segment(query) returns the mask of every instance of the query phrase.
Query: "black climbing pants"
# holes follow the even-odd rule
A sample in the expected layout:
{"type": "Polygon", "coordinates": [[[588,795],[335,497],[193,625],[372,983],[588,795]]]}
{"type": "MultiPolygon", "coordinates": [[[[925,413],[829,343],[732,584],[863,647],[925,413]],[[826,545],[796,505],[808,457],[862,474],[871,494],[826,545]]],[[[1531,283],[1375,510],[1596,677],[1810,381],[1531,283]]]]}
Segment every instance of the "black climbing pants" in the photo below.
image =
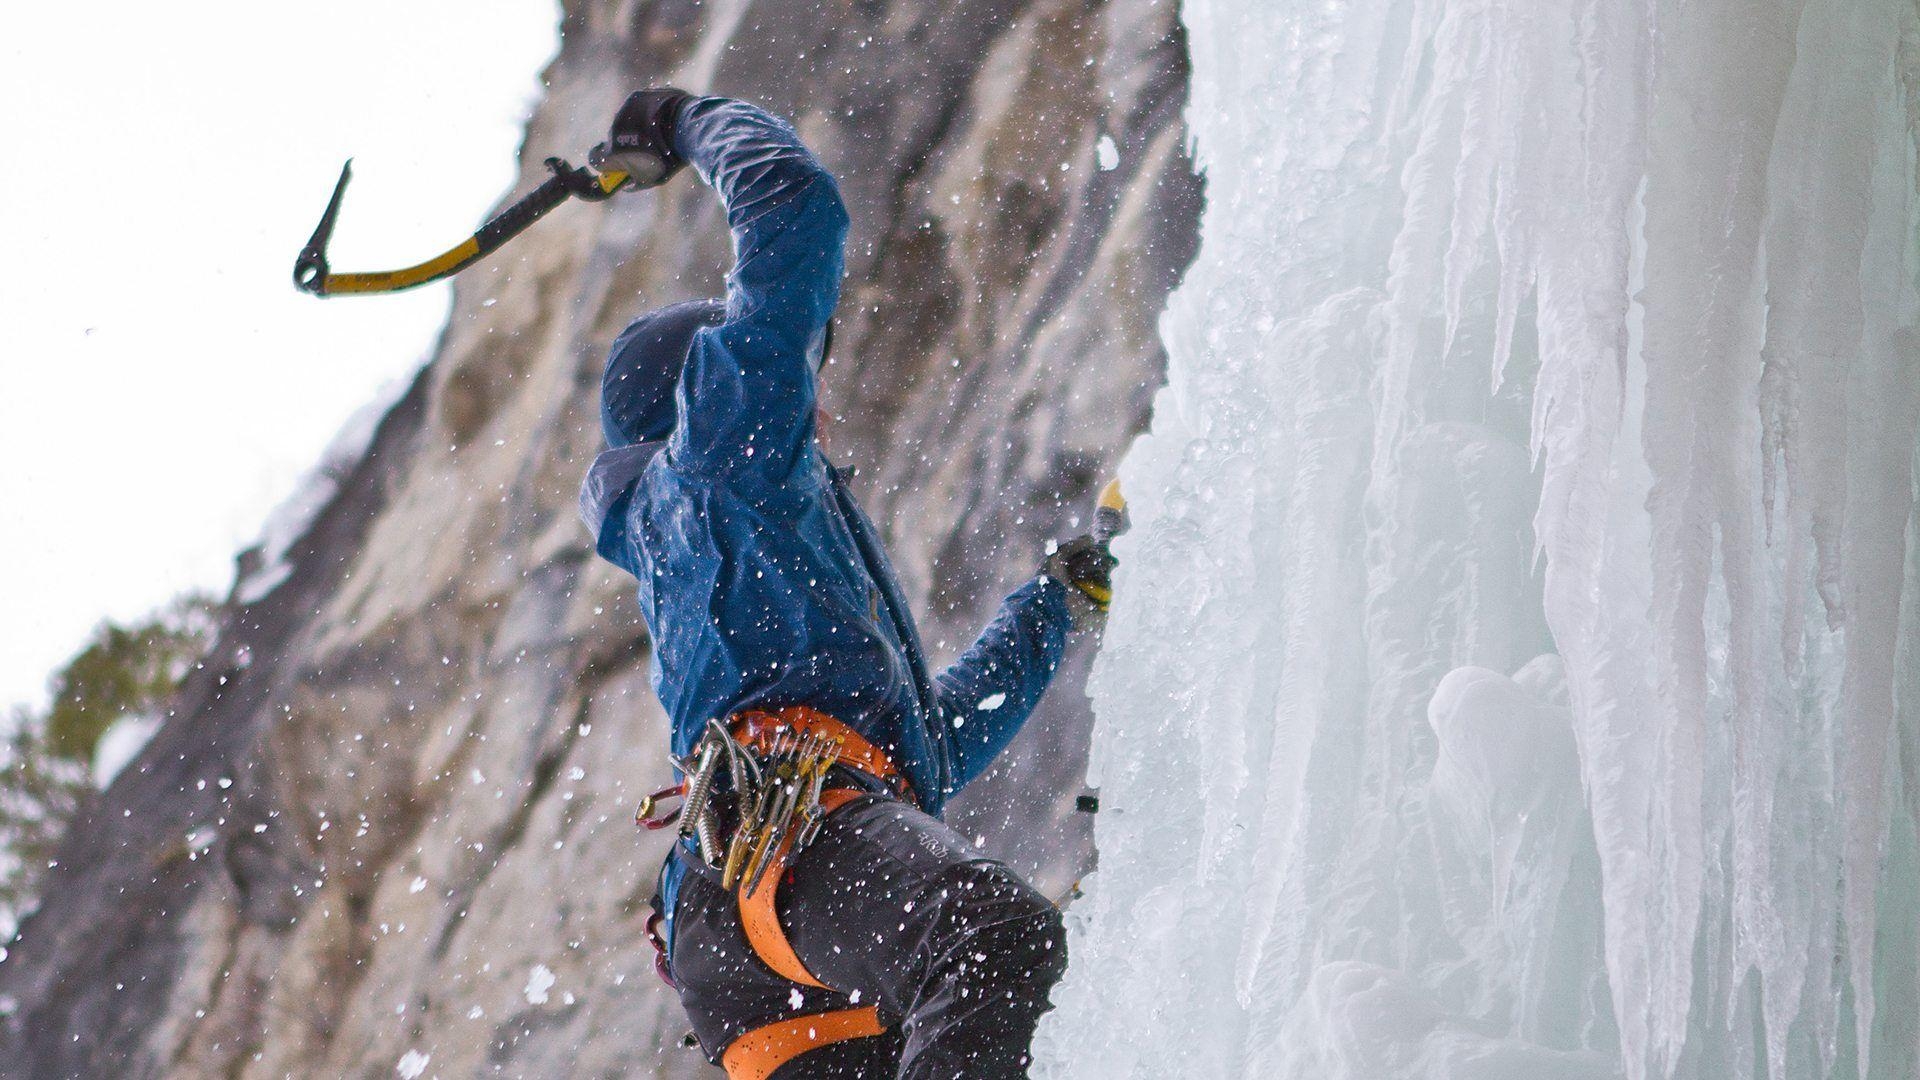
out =
{"type": "Polygon", "coordinates": [[[756,956],[742,930],[736,895],[722,890],[711,868],[695,867],[685,876],[677,900],[670,967],[702,1048],[716,1063],[733,1040],[763,1025],[836,1010],[877,1005],[884,1033],[811,1049],[781,1066],[771,1080],[811,1080],[831,1077],[930,1080],[1025,1077],[1032,1034],[1066,961],[1062,918],[1050,902],[1001,863],[978,857],[970,844],[948,827],[899,801],[870,795],[834,812],[779,886],[777,910],[794,952],[826,990],[790,982],[756,956]]]}

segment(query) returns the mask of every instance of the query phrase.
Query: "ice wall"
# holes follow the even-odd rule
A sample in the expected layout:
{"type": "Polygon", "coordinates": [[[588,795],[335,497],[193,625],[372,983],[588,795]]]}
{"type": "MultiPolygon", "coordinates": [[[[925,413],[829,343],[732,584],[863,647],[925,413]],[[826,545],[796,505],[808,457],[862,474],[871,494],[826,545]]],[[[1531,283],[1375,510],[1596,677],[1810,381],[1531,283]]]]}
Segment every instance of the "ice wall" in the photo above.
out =
{"type": "Polygon", "coordinates": [[[1164,317],[1171,378],[1123,472],[1137,527],[1119,543],[1118,600],[1094,678],[1100,867],[1071,911],[1072,965],[1038,1041],[1038,1077],[1543,1078],[1920,1077],[1920,531],[1913,478],[1920,413],[1920,9],[1910,0],[1314,0],[1186,0],[1194,68],[1190,119],[1209,185],[1201,255],[1164,317]]]}

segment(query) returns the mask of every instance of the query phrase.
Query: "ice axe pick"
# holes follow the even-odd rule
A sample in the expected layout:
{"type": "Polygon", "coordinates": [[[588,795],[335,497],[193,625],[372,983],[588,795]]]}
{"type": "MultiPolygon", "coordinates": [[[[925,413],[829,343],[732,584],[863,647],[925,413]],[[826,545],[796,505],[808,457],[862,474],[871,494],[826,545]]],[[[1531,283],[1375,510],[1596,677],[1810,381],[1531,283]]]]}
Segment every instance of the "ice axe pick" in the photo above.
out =
{"type": "Polygon", "coordinates": [[[552,175],[534,190],[486,222],[469,238],[432,259],[403,269],[376,272],[334,273],[329,267],[326,251],[351,174],[351,158],[346,162],[317,228],[296,261],[293,276],[296,287],[317,296],[393,293],[449,277],[491,253],[571,197],[593,202],[607,199],[629,179],[625,172],[577,168],[554,156],[545,160],[552,175]]]}

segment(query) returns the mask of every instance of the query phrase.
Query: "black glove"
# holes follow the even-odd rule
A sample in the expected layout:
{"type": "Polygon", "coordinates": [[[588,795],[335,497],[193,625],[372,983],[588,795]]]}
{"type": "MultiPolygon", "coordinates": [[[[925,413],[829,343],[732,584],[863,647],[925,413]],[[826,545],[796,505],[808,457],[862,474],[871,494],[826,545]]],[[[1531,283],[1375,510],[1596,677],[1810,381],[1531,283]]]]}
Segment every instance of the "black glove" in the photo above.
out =
{"type": "Polygon", "coordinates": [[[673,148],[674,128],[680,107],[692,96],[671,86],[634,91],[615,115],[608,140],[593,147],[589,153],[589,164],[599,172],[620,171],[630,178],[621,188],[628,190],[650,187],[666,182],[684,163],[673,148]]]}
{"type": "Polygon", "coordinates": [[[1073,615],[1076,629],[1096,629],[1102,624],[1112,596],[1112,572],[1117,563],[1106,543],[1090,535],[1082,535],[1059,545],[1043,562],[1040,572],[1066,586],[1069,608],[1073,615]]]}

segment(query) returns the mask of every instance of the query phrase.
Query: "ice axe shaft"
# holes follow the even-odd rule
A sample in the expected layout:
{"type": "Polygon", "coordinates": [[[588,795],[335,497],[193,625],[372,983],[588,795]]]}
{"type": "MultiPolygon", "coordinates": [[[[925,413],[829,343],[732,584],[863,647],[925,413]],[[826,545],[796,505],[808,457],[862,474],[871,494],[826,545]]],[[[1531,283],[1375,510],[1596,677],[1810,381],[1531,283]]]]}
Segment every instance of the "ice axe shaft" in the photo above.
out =
{"type": "Polygon", "coordinates": [[[462,243],[425,262],[394,271],[334,273],[329,268],[326,251],[351,174],[351,158],[345,163],[326,209],[309,242],[298,257],[293,274],[295,287],[318,296],[393,293],[449,277],[494,251],[573,196],[590,202],[609,198],[627,179],[627,174],[619,171],[598,172],[572,166],[561,158],[548,158],[546,163],[553,175],[537,188],[496,215],[462,243]]]}

